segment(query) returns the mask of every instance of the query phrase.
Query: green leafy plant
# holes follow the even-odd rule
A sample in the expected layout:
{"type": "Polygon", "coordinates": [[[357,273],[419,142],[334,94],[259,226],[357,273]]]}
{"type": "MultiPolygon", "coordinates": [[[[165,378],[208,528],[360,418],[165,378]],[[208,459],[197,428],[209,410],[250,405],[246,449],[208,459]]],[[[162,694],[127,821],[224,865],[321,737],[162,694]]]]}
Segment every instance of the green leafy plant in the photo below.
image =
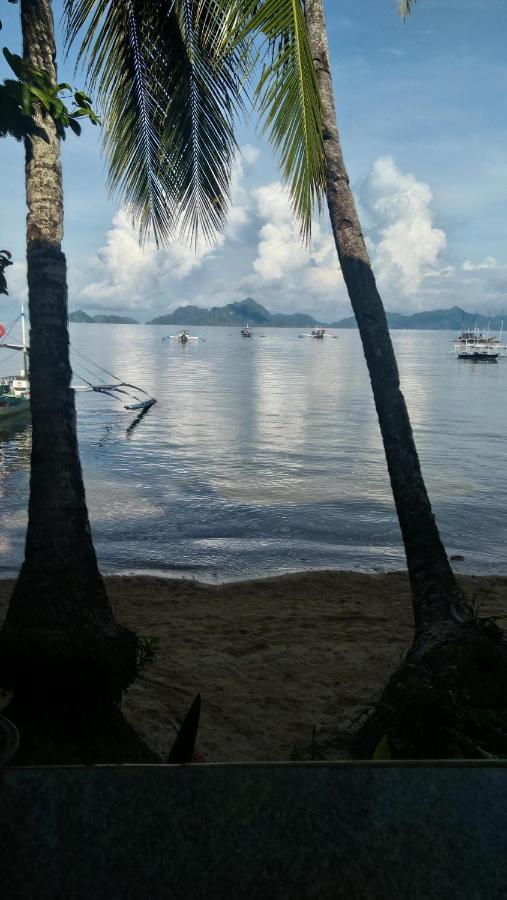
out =
{"type": "Polygon", "coordinates": [[[146,666],[153,662],[158,645],[160,641],[160,637],[138,637],[138,671],[142,671],[146,666]]]}
{"type": "Polygon", "coordinates": [[[47,139],[43,130],[33,119],[35,112],[39,111],[53,119],[59,138],[65,139],[67,127],[79,136],[82,130],[78,119],[87,118],[95,125],[101,122],[91,105],[91,98],[81,91],[73,91],[72,86],[66,83],[55,84],[46,72],[28,66],[19,55],[12,53],[5,47],[2,54],[18,79],[5,79],[0,88],[0,138],[9,134],[19,140],[30,135],[35,135],[47,139]],[[67,103],[72,97],[72,105],[69,109],[67,103]]]}

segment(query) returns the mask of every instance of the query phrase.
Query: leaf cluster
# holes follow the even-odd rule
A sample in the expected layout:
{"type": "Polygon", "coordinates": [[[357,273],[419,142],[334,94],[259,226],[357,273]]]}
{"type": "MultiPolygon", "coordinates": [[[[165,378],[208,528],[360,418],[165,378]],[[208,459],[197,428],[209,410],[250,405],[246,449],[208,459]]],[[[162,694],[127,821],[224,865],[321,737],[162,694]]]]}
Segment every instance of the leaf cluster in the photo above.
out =
{"type": "Polygon", "coordinates": [[[6,278],[4,272],[7,267],[13,264],[11,257],[12,256],[10,252],[6,250],[0,250],[0,294],[8,295],[6,278]]]}
{"type": "MultiPolygon", "coordinates": [[[[262,123],[262,130],[268,137],[278,159],[284,179],[288,185],[294,212],[301,225],[302,236],[308,242],[311,235],[312,212],[315,205],[320,206],[326,184],[321,105],[316,73],[307,31],[303,3],[299,0],[240,0],[237,4],[237,20],[240,24],[230,29],[229,39],[235,46],[236,41],[256,40],[259,49],[260,75],[254,94],[254,101],[262,123]]],[[[221,0],[225,7],[229,0],[221,0]]]]}
{"type": "Polygon", "coordinates": [[[82,130],[78,119],[87,118],[95,125],[99,124],[100,120],[92,108],[90,98],[81,91],[74,91],[70,109],[67,103],[74,89],[67,83],[55,84],[46,72],[31,67],[19,56],[4,48],[3,55],[17,79],[6,79],[0,86],[0,138],[9,134],[19,140],[30,135],[36,135],[47,140],[47,136],[44,131],[33,119],[36,112],[41,112],[43,117],[50,116],[55,123],[57,134],[61,139],[65,139],[67,127],[79,136],[82,130]]]}
{"type": "Polygon", "coordinates": [[[305,237],[310,233],[313,200],[321,198],[325,187],[320,102],[301,0],[65,0],[68,47],[80,37],[79,60],[86,61],[91,92],[95,89],[104,114],[104,142],[111,192],[121,197],[144,238],[152,231],[158,244],[168,242],[176,233],[197,240],[198,232],[211,242],[225,224],[229,205],[232,169],[237,149],[235,127],[238,116],[246,110],[253,71],[260,76],[253,98],[270,139],[278,154],[305,237]]]}
{"type": "MultiPolygon", "coordinates": [[[[234,118],[241,105],[239,57],[233,51],[215,55],[215,35],[210,27],[212,0],[203,9],[197,0],[66,0],[69,45],[82,33],[82,41],[78,59],[86,59],[90,90],[96,90],[104,115],[104,147],[109,169],[109,188],[113,194],[121,197],[144,239],[151,230],[158,244],[169,242],[178,227],[184,235],[196,239],[198,228],[211,241],[224,224],[230,199],[230,176],[237,147],[233,127],[234,118]]],[[[213,14],[213,23],[220,27],[218,15],[213,14]]]]}
{"type": "Polygon", "coordinates": [[[407,16],[411,14],[413,6],[415,5],[416,0],[399,0],[398,8],[399,14],[402,18],[406,18],[407,16]]]}

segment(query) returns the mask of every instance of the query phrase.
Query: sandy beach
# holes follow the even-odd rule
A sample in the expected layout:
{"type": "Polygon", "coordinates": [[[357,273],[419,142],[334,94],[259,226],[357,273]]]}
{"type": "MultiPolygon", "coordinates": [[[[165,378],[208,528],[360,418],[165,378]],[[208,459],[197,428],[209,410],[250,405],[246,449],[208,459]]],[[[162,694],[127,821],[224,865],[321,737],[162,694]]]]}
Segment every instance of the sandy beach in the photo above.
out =
{"type": "MultiPolygon", "coordinates": [[[[373,702],[410,644],[412,636],[412,619],[407,576],[403,573],[374,575],[346,572],[311,572],[223,585],[205,585],[189,580],[174,580],[155,577],[106,577],[109,595],[118,619],[143,636],[159,638],[155,659],[128,693],[123,706],[126,716],[154,749],[166,757],[175,735],[173,723],[181,721],[196,693],[202,692],[202,712],[198,746],[207,761],[280,761],[311,745],[313,725],[316,729],[316,743],[330,759],[344,755],[337,747],[336,734],[373,702]]],[[[459,577],[467,595],[482,598],[481,613],[497,617],[499,624],[507,628],[507,577],[459,577]]],[[[0,580],[0,621],[13,583],[0,580]]]]}

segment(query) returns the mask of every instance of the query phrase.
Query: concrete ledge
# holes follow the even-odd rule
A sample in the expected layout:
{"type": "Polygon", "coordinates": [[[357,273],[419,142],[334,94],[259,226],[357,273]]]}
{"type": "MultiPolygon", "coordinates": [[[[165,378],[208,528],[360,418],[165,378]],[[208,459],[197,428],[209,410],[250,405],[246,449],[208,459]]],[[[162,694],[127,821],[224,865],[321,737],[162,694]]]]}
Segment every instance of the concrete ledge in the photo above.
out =
{"type": "Polygon", "coordinates": [[[370,898],[492,900],[505,897],[507,873],[507,769],[499,764],[430,765],[286,763],[280,764],[163,766],[11,768],[2,773],[0,787],[0,896],[6,900],[198,900],[251,900],[306,900],[370,898]]]}

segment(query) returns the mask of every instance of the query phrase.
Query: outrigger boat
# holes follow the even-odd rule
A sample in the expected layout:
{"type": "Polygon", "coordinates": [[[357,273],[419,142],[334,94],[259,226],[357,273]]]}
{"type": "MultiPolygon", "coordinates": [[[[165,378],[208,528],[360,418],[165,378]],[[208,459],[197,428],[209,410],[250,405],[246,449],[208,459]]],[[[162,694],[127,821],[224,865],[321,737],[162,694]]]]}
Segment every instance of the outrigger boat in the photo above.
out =
{"type": "MultiPolygon", "coordinates": [[[[24,312],[24,308],[22,304],[21,310],[22,344],[14,344],[6,341],[0,343],[1,346],[14,351],[20,351],[23,355],[23,363],[19,376],[7,376],[0,378],[0,419],[29,412],[30,406],[29,361],[24,312]]],[[[2,337],[6,334],[5,329],[1,325],[2,331],[2,337]]]]}
{"type": "Polygon", "coordinates": [[[193,336],[189,334],[184,328],[182,331],[175,335],[168,335],[162,338],[163,341],[176,340],[183,345],[186,345],[190,341],[200,341],[205,342],[205,338],[198,336],[193,336]]]}
{"type": "MultiPolygon", "coordinates": [[[[123,381],[75,348],[71,348],[71,356],[77,359],[75,366],[73,361],[73,371],[85,384],[72,385],[74,391],[101,393],[123,402],[125,410],[146,410],[156,403],[156,399],[150,396],[140,387],[123,381]],[[88,375],[94,378],[93,383],[76,370],[79,365],[88,375]],[[108,376],[109,380],[105,380],[101,373],[108,376]],[[124,397],[132,402],[125,403],[124,397]]],[[[29,348],[26,336],[26,323],[23,304],[20,315],[5,333],[6,337],[17,322],[21,319],[22,345],[0,340],[0,348],[17,350],[23,353],[23,367],[19,376],[7,376],[0,379],[0,417],[30,411],[29,348]]]]}
{"type": "Polygon", "coordinates": [[[249,338],[253,336],[253,329],[249,326],[249,322],[241,330],[241,335],[249,338]]]}
{"type": "Polygon", "coordinates": [[[337,339],[337,336],[333,334],[328,331],[323,327],[319,325],[315,325],[309,333],[303,333],[299,335],[300,338],[305,337],[310,337],[319,340],[326,338],[332,338],[337,339]]]}

